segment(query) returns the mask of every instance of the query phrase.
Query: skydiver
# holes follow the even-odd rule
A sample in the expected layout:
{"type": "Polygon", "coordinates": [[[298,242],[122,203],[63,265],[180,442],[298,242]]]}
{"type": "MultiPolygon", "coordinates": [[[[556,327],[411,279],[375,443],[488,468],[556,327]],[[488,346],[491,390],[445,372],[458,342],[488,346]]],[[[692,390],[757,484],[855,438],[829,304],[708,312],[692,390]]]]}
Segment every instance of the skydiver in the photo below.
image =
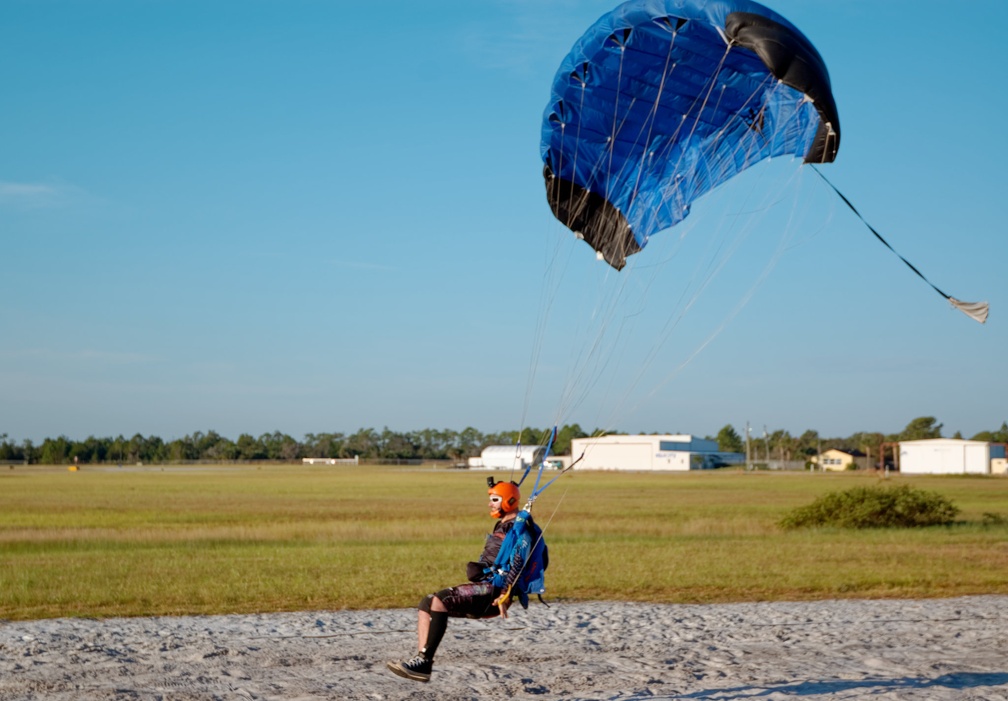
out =
{"type": "Polygon", "coordinates": [[[494,587],[492,568],[506,536],[513,526],[520,507],[520,491],[514,482],[494,482],[492,476],[488,481],[489,508],[491,517],[498,519],[491,534],[487,536],[483,551],[477,561],[467,563],[467,576],[469,583],[447,588],[424,597],[419,604],[417,625],[418,649],[416,656],[407,661],[387,661],[387,668],[399,676],[422,682],[429,682],[435,653],[445,633],[449,617],[481,619],[499,616],[505,619],[512,600],[512,586],[521,572],[521,562],[513,562],[503,587],[494,587]]]}

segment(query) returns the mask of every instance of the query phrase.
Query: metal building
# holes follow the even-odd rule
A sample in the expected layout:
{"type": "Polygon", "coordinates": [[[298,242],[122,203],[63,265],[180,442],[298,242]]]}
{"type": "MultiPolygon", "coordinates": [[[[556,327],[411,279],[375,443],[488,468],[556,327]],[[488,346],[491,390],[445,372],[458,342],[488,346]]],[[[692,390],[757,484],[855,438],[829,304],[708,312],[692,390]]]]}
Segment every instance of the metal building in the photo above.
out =
{"type": "Polygon", "coordinates": [[[744,463],[744,456],[738,453],[720,452],[716,441],[697,438],[687,434],[667,434],[663,435],[613,435],[600,437],[572,439],[571,458],[580,461],[576,469],[624,470],[643,471],[685,471],[699,469],[710,469],[727,465],[744,463]]]}
{"type": "Polygon", "coordinates": [[[537,465],[545,458],[546,446],[533,446],[497,445],[484,448],[479,458],[470,458],[468,464],[471,469],[484,469],[521,472],[529,465],[537,465]]]}
{"type": "Polygon", "coordinates": [[[991,474],[991,446],[988,442],[940,438],[911,441],[900,441],[899,446],[899,469],[901,473],[912,474],[991,474]]]}

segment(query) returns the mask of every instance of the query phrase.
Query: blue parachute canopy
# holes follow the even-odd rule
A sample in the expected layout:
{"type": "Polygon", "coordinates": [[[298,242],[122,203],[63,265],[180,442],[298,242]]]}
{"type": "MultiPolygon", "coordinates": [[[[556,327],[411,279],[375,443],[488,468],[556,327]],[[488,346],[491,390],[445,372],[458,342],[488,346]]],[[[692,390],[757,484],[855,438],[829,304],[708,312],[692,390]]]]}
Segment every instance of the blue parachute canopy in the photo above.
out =
{"type": "Polygon", "coordinates": [[[573,47],[554,77],[551,100],[544,114],[541,148],[548,201],[557,218],[594,248],[610,265],[621,270],[627,256],[642,249],[652,234],[673,226],[688,215],[691,202],[756,162],[774,156],[794,153],[810,163],[832,162],[838,150],[840,132],[837,111],[824,62],[809,40],[780,15],[750,0],[631,0],[598,20],[573,47]]]}

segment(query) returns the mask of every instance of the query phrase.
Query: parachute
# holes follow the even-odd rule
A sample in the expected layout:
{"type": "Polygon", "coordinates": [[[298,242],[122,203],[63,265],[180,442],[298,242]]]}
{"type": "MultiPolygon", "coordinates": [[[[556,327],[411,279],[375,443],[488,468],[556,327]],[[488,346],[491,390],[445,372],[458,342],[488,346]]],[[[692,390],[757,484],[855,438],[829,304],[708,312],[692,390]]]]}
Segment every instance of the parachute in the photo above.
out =
{"type": "MultiPolygon", "coordinates": [[[[556,72],[549,102],[543,116],[541,150],[547,199],[556,218],[594,249],[598,257],[619,271],[626,265],[626,257],[642,251],[651,236],[684,220],[695,200],[760,161],[782,155],[800,156],[808,165],[833,162],[841,144],[839,118],[825,62],[810,41],[784,17],[751,0],[631,0],[600,18],[575,44],[556,72]]],[[[987,317],[987,303],[962,302],[946,294],[890,246],[828,179],[828,184],[886,247],[955,307],[983,324],[987,317]]]]}
{"type": "Polygon", "coordinates": [[[627,256],[640,251],[654,234],[685,219],[695,199],[763,159],[788,154],[800,155],[807,162],[822,163],[834,161],[840,142],[839,117],[824,62],[809,40],[784,18],[749,0],[710,2],[703,0],[631,0],[597,21],[574,46],[558,70],[543,121],[541,149],[548,202],[556,218],[592,246],[599,256],[616,269],[623,269],[627,256]]]}

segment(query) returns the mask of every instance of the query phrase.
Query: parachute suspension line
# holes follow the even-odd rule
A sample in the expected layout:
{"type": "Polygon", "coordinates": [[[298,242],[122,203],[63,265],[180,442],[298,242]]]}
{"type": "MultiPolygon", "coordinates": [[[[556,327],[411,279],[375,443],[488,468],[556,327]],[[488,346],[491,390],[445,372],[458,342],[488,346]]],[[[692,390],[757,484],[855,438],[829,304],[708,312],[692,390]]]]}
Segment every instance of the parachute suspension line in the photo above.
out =
{"type": "Polygon", "coordinates": [[[610,179],[612,171],[612,163],[615,147],[617,133],[617,119],[619,112],[620,91],[622,84],[623,63],[625,56],[625,44],[620,44],[620,58],[616,84],[616,89],[611,132],[608,147],[608,161],[606,172],[605,193],[609,192],[610,179]]]}
{"type": "MultiPolygon", "coordinates": [[[[653,345],[644,363],[639,367],[636,380],[627,388],[626,396],[630,395],[635,386],[641,381],[648,368],[656,359],[661,347],[681,320],[699,299],[702,293],[738,247],[744,237],[740,237],[729,248],[727,254],[723,251],[725,245],[721,242],[708,261],[706,270],[696,269],[691,283],[685,287],[678,302],[671,306],[679,310],[678,314],[670,316],[666,321],[659,343],[653,345]],[[691,286],[695,291],[689,293],[691,286]]],[[[711,96],[718,83],[716,75],[708,87],[706,98],[697,110],[689,110],[695,115],[690,128],[692,134],[711,96]]],[[[725,87],[722,83],[714,108],[717,109],[724,94],[725,87]]],[[[745,104],[749,103],[765,86],[757,86],[753,94],[745,104]]],[[[711,153],[716,150],[717,141],[710,146],[711,153]]],[[[656,272],[647,286],[653,284],[657,276],[656,272]]],[[[695,356],[704,346],[699,346],[691,357],[695,356]]],[[[665,202],[672,196],[667,193],[665,202]]],[[[683,226],[684,221],[678,225],[683,226]]]]}
{"type": "Polygon", "coordinates": [[[663,70],[656,97],[652,106],[648,120],[648,131],[644,143],[646,148],[642,149],[640,162],[632,191],[628,201],[632,204],[636,200],[641,178],[643,174],[648,155],[655,124],[657,118],[659,105],[664,92],[665,85],[670,73],[669,68],[678,31],[673,30],[671,36],[663,70]]]}
{"type": "MultiPolygon", "coordinates": [[[[764,267],[761,273],[734,307],[713,331],[694,349],[690,355],[677,366],[652,388],[647,397],[653,396],[681,372],[709,345],[715,340],[751,300],[757,290],[761,287],[777,264],[787,248],[786,243],[790,240],[790,236],[784,236],[778,243],[774,254],[764,267]]],[[[795,209],[793,205],[789,218],[788,225],[783,227],[785,232],[793,232],[795,227],[795,209]]],[[[668,335],[672,331],[663,329],[662,339],[655,346],[659,347],[665,343],[668,335]]],[[[791,177],[792,180],[800,173],[800,165],[791,177]]],[[[750,215],[750,219],[758,214],[754,210],[750,215]]],[[[745,228],[749,228],[752,224],[747,224],[745,228]]]]}
{"type": "MultiPolygon", "coordinates": [[[[572,462],[572,464],[562,470],[534,493],[533,499],[544,491],[558,479],[571,470],[585,457],[585,451],[583,451],[581,456],[572,462]]],[[[565,489],[564,495],[566,495],[566,491],[565,489]]],[[[557,508],[559,508],[559,504],[558,502],[557,508]]],[[[555,508],[554,513],[555,515],[556,510],[555,508]]],[[[550,519],[552,521],[552,514],[550,519]]]]}
{"type": "Polygon", "coordinates": [[[891,246],[872,225],[868,223],[847,197],[842,194],[839,190],[815,165],[811,164],[812,168],[822,179],[840,198],[878,240],[904,263],[911,270],[934,290],[948,301],[954,307],[981,324],[985,323],[989,310],[989,305],[985,302],[963,302],[952,297],[944,292],[931,282],[911,263],[891,246]]]}
{"type": "MultiPolygon", "coordinates": [[[[621,343],[625,343],[623,336],[626,326],[639,312],[632,310],[625,312],[616,333],[617,339],[611,339],[609,332],[620,308],[628,284],[641,282],[638,277],[624,273],[619,278],[618,288],[603,307],[597,310],[596,318],[602,319],[594,337],[590,343],[580,346],[579,360],[571,365],[572,373],[568,379],[561,406],[560,416],[580,405],[592,392],[597,384],[607,376],[610,386],[615,386],[617,379],[606,374],[609,365],[619,361],[616,351],[621,343]],[[612,346],[609,353],[605,352],[602,346],[607,343],[612,346]]],[[[676,136],[684,129],[688,129],[690,134],[694,134],[699,121],[709,105],[719,83],[718,79],[728,55],[727,50],[722,56],[717,68],[704,93],[688,108],[676,130],[676,136]]],[[[683,305],[682,301],[689,292],[687,287],[677,307],[681,310],[679,318],[685,315],[727,259],[718,264],[717,259],[725,253],[720,248],[714,253],[705,273],[701,277],[705,279],[695,287],[688,304],[683,305]]],[[[608,152],[611,157],[615,138],[620,135],[625,120],[619,108],[619,94],[616,93],[612,125],[612,138],[608,152]]],[[[643,138],[649,139],[663,90],[662,88],[651,109],[652,118],[635,137],[638,142],[643,138]]],[[[639,371],[637,381],[622,389],[623,397],[617,404],[624,404],[636,384],[640,382],[648,364],[654,362],[659,348],[654,348],[648,362],[639,371]]],[[[661,266],[652,266],[652,277],[645,285],[645,289],[651,286],[658,277],[661,266]]],[[[724,94],[724,84],[714,100],[714,107],[720,104],[724,94]]],[[[667,321],[666,340],[674,327],[667,321]]],[[[667,202],[675,193],[670,189],[665,196],[667,202]]],[[[607,173],[607,180],[613,176],[611,166],[607,173]]],[[[663,74],[663,82],[669,78],[667,69],[663,74]]],[[[674,139],[663,147],[663,151],[669,149],[674,139]]],[[[729,251],[734,251],[741,242],[736,242],[729,251]]],[[[622,140],[631,141],[628,135],[623,135],[622,140]]],[[[664,158],[669,154],[662,152],[659,157],[664,158]]],[[[627,163],[622,167],[629,168],[633,163],[627,163]]],[[[633,259],[632,263],[636,266],[638,259],[633,259]]],[[[671,62],[666,58],[666,67],[671,62]]],[[[687,224],[685,231],[692,227],[687,224]]]]}
{"type": "Polygon", "coordinates": [[[591,394],[597,384],[607,376],[606,369],[610,363],[616,362],[616,354],[612,351],[622,338],[622,322],[619,332],[610,334],[610,328],[623,305],[622,303],[629,285],[637,283],[635,277],[626,273],[610,277],[612,272],[612,268],[606,268],[603,274],[609,279],[613,279],[613,288],[600,299],[592,316],[593,328],[585,329],[587,336],[584,344],[574,344],[578,351],[573,363],[569,365],[570,370],[560,403],[561,415],[574,410],[591,394]]]}
{"type": "MultiPolygon", "coordinates": [[[[546,332],[559,289],[558,279],[562,278],[570,259],[568,257],[563,266],[559,266],[560,246],[560,238],[555,238],[555,244],[547,262],[540,292],[540,302],[527,382],[520,424],[520,430],[525,427],[535,383],[545,342],[546,332]]],[[[573,166],[576,172],[580,155],[579,150],[582,120],[578,119],[573,141],[574,145],[573,166]]],[[[587,63],[582,69],[585,73],[578,79],[581,86],[578,109],[579,114],[583,112],[587,83],[587,63]]],[[[563,145],[569,137],[566,122],[561,122],[560,172],[563,171],[563,158],[566,151],[563,145]]],[[[586,200],[588,192],[584,192],[579,196],[586,200]]],[[[559,417],[554,417],[554,423],[559,422],[559,417]]],[[[569,221],[563,223],[569,225],[569,221]]]]}
{"type": "MultiPolygon", "coordinates": [[[[521,415],[519,423],[519,433],[525,425],[528,415],[531,399],[545,339],[545,333],[551,314],[557,288],[552,282],[558,250],[555,246],[545,266],[545,275],[541,281],[538,310],[535,330],[533,335],[521,415]]],[[[562,125],[561,130],[562,136],[561,145],[566,137],[566,125],[562,125]]]]}
{"type": "MultiPolygon", "coordinates": [[[[688,141],[692,138],[694,134],[716,84],[717,84],[717,79],[721,72],[728,57],[731,48],[729,45],[721,58],[716,69],[713,73],[702,99],[700,103],[686,139],[688,141]]],[[[685,154],[685,149],[679,156],[674,172],[679,172],[685,154]]],[[[678,141],[678,132],[682,127],[681,123],[669,143],[669,148],[673,142],[678,141]]],[[[686,121],[689,113],[683,115],[683,124],[686,121]]],[[[690,110],[691,112],[697,103],[695,101],[690,110]]]]}
{"type": "MultiPolygon", "coordinates": [[[[593,343],[586,345],[577,345],[580,361],[573,364],[568,364],[568,376],[565,386],[565,397],[554,419],[554,423],[559,423],[562,416],[566,415],[565,406],[569,408],[574,388],[582,385],[581,378],[588,370],[593,357],[598,358],[598,349],[605,336],[605,327],[599,330],[593,343]]],[[[611,150],[602,150],[597,157],[597,161],[588,169],[592,172],[601,173],[611,159],[611,150]]],[[[611,318],[615,312],[617,299],[610,298],[609,304],[603,307],[600,315],[597,308],[594,317],[611,318]]],[[[549,307],[554,302],[558,289],[555,280],[545,279],[544,285],[549,294],[549,307]]],[[[576,170],[584,167],[578,166],[581,123],[580,118],[577,122],[577,136],[574,141],[575,146],[573,160],[576,170]]],[[[617,135],[625,125],[625,118],[620,120],[618,110],[613,113],[612,131],[617,135]]],[[[587,83],[579,78],[581,85],[579,110],[583,112],[587,83]]],[[[545,334],[545,318],[540,316],[539,347],[541,348],[545,334]]],[[[551,278],[555,274],[556,259],[547,270],[551,278]]],[[[620,286],[627,284],[625,275],[618,278],[620,286]]],[[[587,199],[589,194],[586,190],[579,195],[583,201],[587,199]]],[[[607,268],[604,274],[608,280],[613,271],[607,268]]],[[[563,139],[568,139],[572,136],[564,129],[563,139]]],[[[583,393],[582,399],[590,393],[586,389],[583,393]]],[[[607,178],[611,177],[611,169],[606,171],[607,178]]],[[[526,397],[531,396],[530,387],[526,397]]],[[[634,104],[635,100],[631,100],[630,107],[634,104]]],[[[612,138],[611,145],[616,141],[612,138]]],[[[528,403],[526,399],[526,413],[528,403]]]]}
{"type": "MultiPolygon", "coordinates": [[[[656,343],[652,345],[631,382],[625,386],[622,398],[616,402],[610,419],[614,419],[643,380],[651,366],[656,362],[660,352],[680,323],[699,300],[702,295],[754,229],[754,217],[771,206],[772,201],[765,201],[761,207],[749,213],[748,221],[738,228],[726,222],[720,226],[739,229],[737,236],[731,241],[722,237],[711,237],[718,244],[706,260],[706,268],[698,264],[691,281],[684,288],[677,303],[671,307],[678,311],[667,318],[656,343]]],[[[779,239],[774,254],[745,294],[703,341],[698,344],[683,361],[645,396],[651,396],[675,377],[713,341],[745,307],[773,270],[783,254],[789,238],[779,239]]],[[[801,125],[797,121],[798,114],[793,114],[787,123],[775,125],[774,131],[769,134],[757,134],[764,144],[774,140],[780,134],[787,139],[787,133],[801,125]]],[[[775,85],[784,86],[772,76],[756,87],[735,116],[735,120],[742,120],[747,105],[754,104],[756,96],[775,85]]],[[[748,152],[752,149],[758,156],[760,145],[751,139],[745,144],[740,143],[735,149],[747,166],[752,158],[748,152]]],[[[784,228],[784,233],[793,232],[794,206],[789,217],[790,224],[784,228]]],[[[714,109],[718,107],[726,86],[722,85],[714,109]]],[[[720,167],[727,170],[734,159],[730,157],[720,167]]],[[[732,129],[727,125],[718,135],[718,140],[732,129]]],[[[709,145],[711,154],[716,151],[718,144],[716,140],[709,145]]],[[[788,180],[793,180],[800,170],[797,166],[788,180]]],[[[713,180],[719,180],[719,170],[711,173],[713,180]]],[[[749,192],[751,196],[757,189],[755,183],[749,192]]],[[[694,126],[702,111],[695,113],[694,126]]],[[[654,283],[657,276],[653,276],[647,287],[654,283]]],[[[612,425],[608,419],[601,425],[612,425]]],[[[689,223],[679,222],[680,228],[689,223]]]]}
{"type": "MultiPolygon", "coordinates": [[[[586,354],[587,358],[598,357],[602,343],[608,333],[608,329],[614,317],[627,282],[631,276],[624,274],[617,294],[612,297],[604,315],[605,319],[599,329],[594,341],[586,354]]],[[[688,128],[690,134],[695,133],[696,126],[708,104],[718,82],[714,78],[708,85],[706,93],[694,103],[692,107],[688,109],[669,144],[674,143],[676,137],[683,128],[688,128]],[[691,112],[694,116],[692,120],[688,120],[691,112]]],[[[589,395],[592,388],[605,373],[596,371],[592,373],[592,378],[587,389],[583,378],[590,370],[588,361],[575,365],[580,369],[568,384],[569,394],[573,393],[573,387],[580,387],[582,399],[589,395]]],[[[620,119],[620,113],[619,103],[620,95],[617,89],[613,111],[612,132],[608,153],[610,157],[606,175],[607,183],[613,174],[611,164],[613,151],[616,138],[622,129],[623,123],[620,119]]],[[[650,130],[653,126],[663,88],[660,88],[658,96],[651,109],[652,118],[649,122],[649,130],[646,135],[643,128],[636,138],[638,142],[643,135],[650,140],[650,130]]],[[[603,369],[615,360],[613,354],[608,354],[604,359],[600,360],[602,367],[597,369],[603,369]]],[[[728,54],[727,50],[722,56],[717,69],[716,75],[720,73],[728,54]]],[[[672,45],[669,50],[666,62],[666,68],[671,61],[672,45]]],[[[618,86],[621,82],[622,76],[622,53],[621,57],[618,86]]],[[[663,73],[662,86],[669,75],[666,69],[663,73]]],[[[622,329],[627,317],[625,317],[618,334],[622,336],[622,329]]],[[[662,149],[671,148],[667,143],[662,149]]],[[[574,401],[568,396],[568,402],[574,401]]],[[[630,167],[626,163],[623,168],[630,167]]],[[[610,377],[610,382],[616,381],[610,377]]],[[[722,98],[719,94],[718,101],[722,98]]],[[[681,153],[680,162],[683,157],[681,153]]]]}
{"type": "MultiPolygon", "coordinates": [[[[712,144],[712,152],[719,144],[719,140],[727,132],[735,128],[738,123],[744,121],[742,116],[746,109],[753,109],[759,96],[765,92],[767,86],[776,83],[779,87],[780,83],[774,78],[768,75],[763,82],[755,86],[752,92],[736,113],[731,123],[726,125],[718,136],[718,140],[712,144]]],[[[739,139],[733,148],[732,156],[736,156],[741,153],[745,153],[744,160],[746,167],[750,164],[751,154],[753,144],[745,139],[739,139]]]]}

